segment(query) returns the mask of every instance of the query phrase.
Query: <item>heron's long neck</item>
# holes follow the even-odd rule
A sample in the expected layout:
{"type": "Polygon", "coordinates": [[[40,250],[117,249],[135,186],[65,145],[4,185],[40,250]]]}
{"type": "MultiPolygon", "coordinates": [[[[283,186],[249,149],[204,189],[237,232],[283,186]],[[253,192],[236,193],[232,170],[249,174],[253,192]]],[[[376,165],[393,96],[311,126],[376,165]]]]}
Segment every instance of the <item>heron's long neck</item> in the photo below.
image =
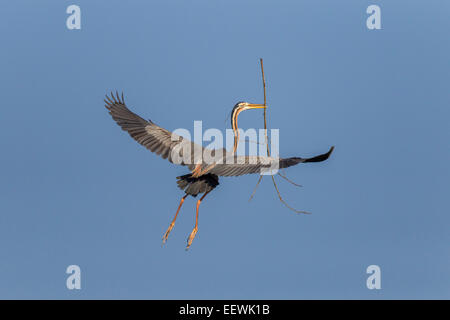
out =
{"type": "Polygon", "coordinates": [[[239,131],[237,122],[238,120],[238,116],[241,111],[243,111],[242,109],[238,109],[234,111],[231,117],[231,123],[234,134],[234,139],[233,154],[236,154],[237,149],[239,141],[239,131]]]}
{"type": "Polygon", "coordinates": [[[237,127],[234,129],[233,127],[234,135],[234,141],[233,154],[237,154],[236,153],[239,141],[239,131],[237,127]]]}

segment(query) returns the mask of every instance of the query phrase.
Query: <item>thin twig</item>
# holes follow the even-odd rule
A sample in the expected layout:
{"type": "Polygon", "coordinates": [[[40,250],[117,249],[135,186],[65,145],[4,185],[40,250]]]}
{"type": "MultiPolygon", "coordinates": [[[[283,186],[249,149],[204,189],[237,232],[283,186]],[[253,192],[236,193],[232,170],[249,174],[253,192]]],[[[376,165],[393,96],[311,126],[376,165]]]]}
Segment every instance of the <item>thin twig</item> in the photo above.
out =
{"type": "Polygon", "coordinates": [[[278,171],[278,175],[293,185],[298,187],[302,187],[302,185],[296,183],[291,180],[284,175],[279,172],[278,171]]]}
{"type": "Polygon", "coordinates": [[[269,139],[268,140],[267,129],[267,114],[266,109],[267,111],[266,93],[266,85],[264,71],[263,60],[264,59],[260,58],[260,62],[262,75],[263,88],[264,98],[264,105],[266,108],[264,108],[264,124],[265,140],[267,148],[267,156],[270,156],[269,139]]]}
{"type": "MultiPolygon", "coordinates": [[[[264,108],[264,124],[265,140],[267,148],[267,156],[270,157],[269,139],[267,133],[267,116],[266,88],[265,77],[264,73],[263,60],[264,59],[260,58],[262,77],[264,97],[264,104],[266,108],[264,108]]],[[[275,188],[280,201],[288,208],[293,211],[297,213],[309,214],[309,212],[298,210],[292,207],[288,204],[282,198],[273,175],[271,175],[272,181],[275,188]]],[[[249,201],[251,201],[262,179],[263,175],[260,175],[259,179],[251,196],[249,201]]],[[[290,180],[285,176],[279,173],[278,174],[282,177],[291,183],[297,186],[302,186],[295,183],[290,180]]]]}
{"type": "Polygon", "coordinates": [[[272,178],[273,184],[276,190],[280,201],[288,208],[293,211],[297,213],[308,214],[310,214],[310,212],[297,210],[298,209],[293,208],[286,203],[282,198],[277,186],[273,175],[271,176],[272,178]]]}
{"type": "MultiPolygon", "coordinates": [[[[266,91],[265,77],[264,72],[263,60],[264,59],[260,58],[260,62],[262,75],[263,90],[264,98],[264,105],[266,108],[264,108],[264,126],[265,140],[267,151],[267,156],[270,156],[270,151],[268,142],[267,127],[267,118],[266,114],[267,114],[266,110],[267,110],[266,91]]],[[[249,201],[251,201],[256,192],[257,189],[263,177],[261,174],[256,185],[249,199],[249,201]]]]}
{"type": "Polygon", "coordinates": [[[260,175],[257,183],[252,193],[250,199],[249,197],[249,202],[250,202],[255,194],[258,187],[262,179],[263,175],[260,175]]]}

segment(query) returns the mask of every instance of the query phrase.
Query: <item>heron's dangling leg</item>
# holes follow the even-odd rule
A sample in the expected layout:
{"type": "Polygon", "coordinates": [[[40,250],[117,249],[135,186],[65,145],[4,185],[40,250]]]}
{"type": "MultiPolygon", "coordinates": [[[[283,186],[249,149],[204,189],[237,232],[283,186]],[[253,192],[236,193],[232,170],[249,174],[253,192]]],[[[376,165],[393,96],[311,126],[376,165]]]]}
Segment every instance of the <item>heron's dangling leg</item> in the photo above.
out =
{"type": "Polygon", "coordinates": [[[178,214],[185,199],[188,195],[187,193],[185,196],[183,196],[180,202],[179,206],[173,219],[171,223],[168,228],[163,237],[163,244],[167,241],[169,234],[173,228],[178,214]]]}
{"type": "Polygon", "coordinates": [[[210,191],[208,191],[197,201],[196,212],[196,221],[195,226],[193,230],[188,238],[188,242],[187,245],[186,250],[188,250],[192,243],[192,242],[194,239],[198,230],[198,219],[199,207],[202,201],[210,191]]]}

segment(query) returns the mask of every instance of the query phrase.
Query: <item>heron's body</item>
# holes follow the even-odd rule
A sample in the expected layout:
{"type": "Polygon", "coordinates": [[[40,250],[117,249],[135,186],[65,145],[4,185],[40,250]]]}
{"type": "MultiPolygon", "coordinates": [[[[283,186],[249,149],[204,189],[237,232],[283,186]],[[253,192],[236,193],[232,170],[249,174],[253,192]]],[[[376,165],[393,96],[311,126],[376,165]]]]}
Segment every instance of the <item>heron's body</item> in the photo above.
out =
{"type": "Polygon", "coordinates": [[[189,195],[196,197],[199,193],[204,195],[197,201],[196,222],[195,227],[188,239],[187,249],[189,248],[196,234],[198,227],[198,209],[201,202],[206,195],[219,185],[219,176],[237,176],[254,173],[260,173],[273,167],[275,161],[281,169],[305,162],[318,162],[326,160],[333,151],[333,147],[325,154],[310,158],[293,157],[284,159],[260,156],[237,156],[236,152],[239,136],[237,121],[239,113],[244,110],[260,108],[265,108],[265,106],[242,102],[237,104],[232,111],[231,122],[235,135],[234,147],[232,153],[224,149],[214,150],[204,148],[182,137],[172,133],[158,126],[151,121],[144,119],[130,111],[125,104],[124,99],[117,94],[110,97],[106,96],[105,105],[112,117],[123,130],[128,132],[133,139],[148,149],[173,163],[187,166],[191,173],[177,177],[177,184],[185,193],[181,200],[174,218],[163,238],[164,243],[174,225],[178,213],[185,199],[189,195]],[[205,161],[205,155],[215,161],[205,161]]]}
{"type": "Polygon", "coordinates": [[[219,185],[219,177],[214,174],[208,173],[197,177],[192,177],[192,174],[188,174],[181,176],[177,177],[177,183],[179,188],[185,192],[185,194],[195,197],[200,193],[205,193],[211,191],[219,185]]]}

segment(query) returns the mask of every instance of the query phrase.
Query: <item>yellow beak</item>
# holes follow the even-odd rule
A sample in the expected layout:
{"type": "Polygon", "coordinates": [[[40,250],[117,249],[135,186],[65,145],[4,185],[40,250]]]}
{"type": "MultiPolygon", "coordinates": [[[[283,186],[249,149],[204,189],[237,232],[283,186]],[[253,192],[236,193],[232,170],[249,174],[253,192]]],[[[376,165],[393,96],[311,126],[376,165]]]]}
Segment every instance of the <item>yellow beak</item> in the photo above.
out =
{"type": "Polygon", "coordinates": [[[254,104],[248,103],[247,105],[248,109],[253,109],[266,108],[266,105],[262,104],[254,104]]]}

